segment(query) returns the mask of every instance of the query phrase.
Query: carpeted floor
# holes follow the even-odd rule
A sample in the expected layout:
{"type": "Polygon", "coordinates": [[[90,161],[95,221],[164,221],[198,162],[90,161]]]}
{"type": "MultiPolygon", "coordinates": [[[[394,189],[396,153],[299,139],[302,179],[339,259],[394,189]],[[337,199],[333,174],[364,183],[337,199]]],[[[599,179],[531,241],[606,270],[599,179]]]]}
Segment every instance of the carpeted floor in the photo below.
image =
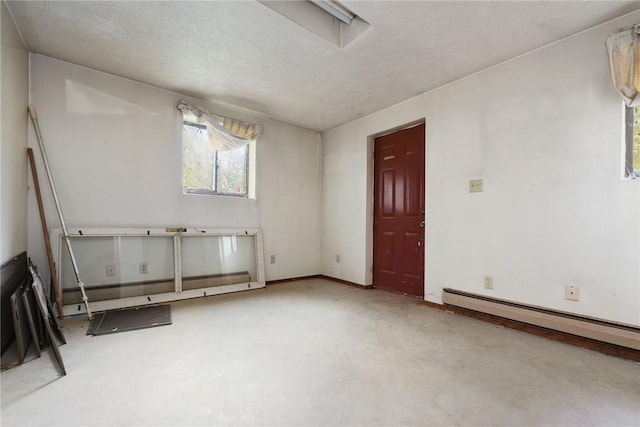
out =
{"type": "Polygon", "coordinates": [[[173,325],[97,337],[85,336],[88,320],[70,318],[62,323],[68,343],[60,348],[69,375],[59,378],[48,351],[39,359],[2,373],[2,426],[181,425],[364,425],[640,425],[640,364],[429,308],[413,299],[379,291],[359,289],[320,279],[270,285],[266,289],[172,303],[173,325]]]}

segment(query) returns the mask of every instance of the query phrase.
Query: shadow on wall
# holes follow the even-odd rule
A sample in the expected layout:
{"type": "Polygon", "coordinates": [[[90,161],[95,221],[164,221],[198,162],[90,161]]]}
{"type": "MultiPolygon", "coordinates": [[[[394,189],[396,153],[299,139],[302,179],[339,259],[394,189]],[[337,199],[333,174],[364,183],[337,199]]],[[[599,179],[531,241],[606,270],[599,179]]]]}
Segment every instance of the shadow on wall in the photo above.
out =
{"type": "Polygon", "coordinates": [[[104,92],[89,86],[67,79],[65,80],[66,104],[66,111],[70,113],[79,114],[101,114],[124,115],[134,115],[157,116],[158,113],[131,102],[104,92]]]}

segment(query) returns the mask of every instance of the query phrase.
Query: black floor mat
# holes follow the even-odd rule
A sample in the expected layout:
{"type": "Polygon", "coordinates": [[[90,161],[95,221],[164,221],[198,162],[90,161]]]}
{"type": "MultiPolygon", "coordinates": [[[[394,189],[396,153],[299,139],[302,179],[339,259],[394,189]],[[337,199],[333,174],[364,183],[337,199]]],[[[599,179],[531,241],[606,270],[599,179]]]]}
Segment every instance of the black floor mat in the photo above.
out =
{"type": "Polygon", "coordinates": [[[161,305],[157,305],[129,308],[98,313],[90,323],[87,333],[87,335],[102,335],[160,326],[164,325],[168,325],[172,323],[171,316],[170,305],[165,304],[161,305]]]}

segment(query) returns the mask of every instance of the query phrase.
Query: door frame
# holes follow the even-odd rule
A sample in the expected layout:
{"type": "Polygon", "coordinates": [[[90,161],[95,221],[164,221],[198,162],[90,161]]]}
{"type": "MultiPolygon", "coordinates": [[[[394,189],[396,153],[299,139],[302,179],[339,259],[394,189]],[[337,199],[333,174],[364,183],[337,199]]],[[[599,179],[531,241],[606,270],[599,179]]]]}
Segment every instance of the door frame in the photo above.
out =
{"type": "MultiPolygon", "coordinates": [[[[375,139],[399,131],[417,126],[423,124],[425,125],[425,210],[428,210],[426,202],[427,178],[427,155],[428,129],[426,125],[426,118],[423,117],[376,133],[372,134],[367,137],[367,173],[366,196],[366,251],[365,256],[367,268],[365,274],[365,283],[368,285],[373,285],[373,260],[374,248],[373,244],[374,238],[373,226],[374,222],[374,144],[375,139]]],[[[425,263],[423,267],[425,274],[425,284],[426,282],[426,231],[425,234],[425,263]]],[[[425,300],[426,298],[426,285],[425,287],[425,300]]]]}

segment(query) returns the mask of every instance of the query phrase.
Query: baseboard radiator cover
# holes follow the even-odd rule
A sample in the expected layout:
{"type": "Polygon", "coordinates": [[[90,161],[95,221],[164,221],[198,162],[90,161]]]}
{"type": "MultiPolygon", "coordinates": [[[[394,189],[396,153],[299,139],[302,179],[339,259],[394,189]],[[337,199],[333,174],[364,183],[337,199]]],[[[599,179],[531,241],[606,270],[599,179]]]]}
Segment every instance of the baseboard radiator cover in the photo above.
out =
{"type": "Polygon", "coordinates": [[[540,327],[619,346],[636,350],[640,350],[640,327],[588,317],[540,307],[518,303],[457,290],[446,287],[443,291],[443,304],[462,308],[540,327]]]}

